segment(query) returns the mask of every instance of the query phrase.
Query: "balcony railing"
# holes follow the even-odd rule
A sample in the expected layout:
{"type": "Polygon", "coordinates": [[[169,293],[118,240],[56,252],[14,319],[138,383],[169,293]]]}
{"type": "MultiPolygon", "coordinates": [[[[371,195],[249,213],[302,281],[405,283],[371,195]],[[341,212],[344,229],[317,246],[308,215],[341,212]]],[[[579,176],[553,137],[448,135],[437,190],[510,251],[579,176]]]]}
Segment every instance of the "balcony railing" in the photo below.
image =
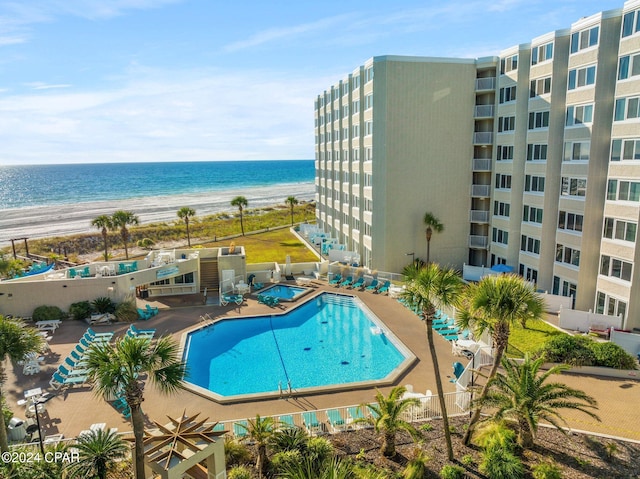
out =
{"type": "Polygon", "coordinates": [[[493,140],[493,133],[491,132],[475,132],[474,135],[474,144],[492,144],[493,140]]]}
{"type": "Polygon", "coordinates": [[[476,90],[495,90],[496,82],[496,78],[494,77],[489,77],[485,78],[480,78],[476,79],[476,90]]]}
{"type": "Polygon", "coordinates": [[[474,235],[470,235],[469,240],[469,246],[470,248],[479,249],[486,249],[488,245],[488,236],[474,235]]]}
{"type": "Polygon", "coordinates": [[[482,172],[491,171],[491,159],[473,159],[472,167],[474,172],[482,172]]]}
{"type": "Polygon", "coordinates": [[[494,115],[494,105],[476,105],[474,111],[474,117],[476,118],[480,118],[493,117],[494,115]]]}
{"type": "Polygon", "coordinates": [[[488,223],[489,221],[489,211],[479,210],[471,210],[470,213],[470,221],[476,223],[488,223]]]}
{"type": "Polygon", "coordinates": [[[472,185],[471,188],[471,196],[474,197],[479,197],[486,198],[490,197],[490,190],[491,186],[489,185],[472,185]]]}

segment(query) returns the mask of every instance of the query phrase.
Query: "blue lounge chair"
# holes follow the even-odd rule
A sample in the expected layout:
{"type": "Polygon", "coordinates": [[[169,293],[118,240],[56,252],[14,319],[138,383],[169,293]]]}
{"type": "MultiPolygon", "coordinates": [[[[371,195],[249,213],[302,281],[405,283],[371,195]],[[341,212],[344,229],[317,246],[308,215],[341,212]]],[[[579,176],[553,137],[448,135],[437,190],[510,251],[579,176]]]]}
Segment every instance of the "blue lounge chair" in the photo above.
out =
{"type": "Polygon", "coordinates": [[[155,335],[156,331],[156,329],[139,329],[132,324],[127,331],[127,332],[130,336],[141,337],[150,339],[155,335]]]}
{"type": "Polygon", "coordinates": [[[159,312],[159,308],[157,307],[153,307],[148,304],[145,305],[145,310],[153,316],[158,314],[159,312]]]}
{"type": "Polygon", "coordinates": [[[340,411],[336,409],[331,409],[326,411],[328,421],[331,427],[334,432],[338,432],[343,431],[346,427],[346,423],[340,411]]]}
{"type": "Polygon", "coordinates": [[[139,308],[137,308],[138,315],[138,319],[143,320],[147,320],[151,319],[152,316],[153,315],[143,309],[139,308]]]}
{"type": "Polygon", "coordinates": [[[358,280],[351,285],[351,288],[354,289],[358,288],[359,289],[363,287],[364,287],[364,277],[359,277],[358,280]]]}
{"type": "Polygon", "coordinates": [[[71,358],[70,357],[66,357],[64,361],[65,367],[68,367],[72,369],[70,370],[81,370],[86,368],[86,362],[85,360],[75,361],[71,358]]]}
{"type": "Polygon", "coordinates": [[[86,334],[88,334],[92,337],[94,338],[107,337],[110,339],[113,337],[114,333],[112,332],[105,332],[99,333],[95,332],[92,328],[88,328],[86,332],[86,334]]]}
{"type": "Polygon", "coordinates": [[[214,425],[213,430],[215,432],[221,432],[225,431],[225,428],[224,423],[221,423],[219,422],[214,425]]]}
{"type": "Polygon", "coordinates": [[[339,274],[337,274],[333,279],[329,281],[329,284],[332,285],[336,285],[340,283],[343,279],[341,275],[339,274]]]}
{"type": "Polygon", "coordinates": [[[240,420],[242,421],[234,422],[233,426],[234,436],[237,438],[241,439],[247,436],[248,432],[248,424],[246,420],[240,420]]]}
{"type": "Polygon", "coordinates": [[[296,428],[293,417],[292,415],[284,415],[279,417],[280,428],[296,428]]]}
{"type": "Polygon", "coordinates": [[[69,278],[73,279],[76,278],[77,274],[76,270],[72,269],[71,268],[68,272],[69,278]]]}
{"type": "Polygon", "coordinates": [[[254,281],[253,286],[255,290],[259,290],[264,288],[264,283],[256,282],[255,282],[254,281]]]}
{"type": "Polygon", "coordinates": [[[243,296],[239,294],[223,294],[220,300],[221,306],[225,306],[232,302],[238,305],[242,304],[244,300],[243,296]]]}
{"type": "Polygon", "coordinates": [[[85,384],[87,377],[78,375],[79,376],[62,377],[56,370],[53,374],[49,384],[54,390],[58,390],[63,386],[70,386],[78,384],[85,384]]]}
{"type": "Polygon", "coordinates": [[[86,376],[88,370],[84,369],[74,369],[70,370],[65,367],[66,366],[60,365],[58,367],[58,372],[62,377],[66,378],[78,376],[86,376]]]}
{"type": "Polygon", "coordinates": [[[365,288],[366,291],[370,291],[375,292],[379,284],[378,280],[377,279],[373,279],[371,283],[365,288]]]}
{"type": "Polygon", "coordinates": [[[348,276],[348,277],[338,285],[341,287],[347,287],[351,286],[353,282],[353,278],[352,276],[348,276]]]}
{"type": "Polygon", "coordinates": [[[309,434],[313,434],[317,433],[321,431],[321,423],[319,422],[315,411],[302,412],[304,426],[309,434]]]}
{"type": "Polygon", "coordinates": [[[455,383],[459,377],[463,374],[464,370],[464,366],[459,362],[454,362],[453,365],[453,373],[455,377],[455,378],[450,379],[450,382],[455,383]]]}
{"type": "Polygon", "coordinates": [[[384,293],[388,293],[389,288],[391,283],[390,282],[388,279],[382,286],[375,291],[373,292],[380,294],[384,293]]]}

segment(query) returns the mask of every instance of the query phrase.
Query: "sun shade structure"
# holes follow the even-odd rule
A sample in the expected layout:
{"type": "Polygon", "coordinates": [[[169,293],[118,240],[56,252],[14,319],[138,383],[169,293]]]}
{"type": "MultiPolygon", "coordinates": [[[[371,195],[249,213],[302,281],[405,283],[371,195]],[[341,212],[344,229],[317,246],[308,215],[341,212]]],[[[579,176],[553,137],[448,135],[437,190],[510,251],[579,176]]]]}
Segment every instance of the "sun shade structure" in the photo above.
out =
{"type": "Polygon", "coordinates": [[[205,424],[209,419],[197,420],[199,413],[188,417],[185,410],[180,419],[175,419],[168,416],[170,423],[166,425],[162,425],[154,421],[156,429],[145,431],[144,443],[145,453],[145,463],[157,476],[166,479],[180,479],[185,474],[197,479],[214,479],[226,477],[225,472],[224,442],[221,436],[227,431],[221,430],[214,430],[218,423],[205,424]],[[202,466],[203,461],[207,466],[202,466]]]}

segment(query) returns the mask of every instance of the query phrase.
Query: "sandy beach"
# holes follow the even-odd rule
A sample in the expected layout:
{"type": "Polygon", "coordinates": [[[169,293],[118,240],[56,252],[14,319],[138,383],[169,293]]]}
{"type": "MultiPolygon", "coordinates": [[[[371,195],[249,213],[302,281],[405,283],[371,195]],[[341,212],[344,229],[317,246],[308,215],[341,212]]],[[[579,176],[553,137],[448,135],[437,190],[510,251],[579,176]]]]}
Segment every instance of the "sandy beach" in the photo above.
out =
{"type": "Polygon", "coordinates": [[[134,212],[142,223],[169,221],[177,220],[176,212],[183,206],[188,206],[196,210],[196,216],[205,216],[225,211],[232,212],[238,211],[230,205],[231,200],[240,194],[248,199],[250,209],[285,203],[287,197],[293,195],[300,201],[314,200],[314,183],[299,183],[274,186],[224,190],[209,193],[135,198],[124,200],[92,202],[40,207],[31,207],[0,210],[0,247],[9,246],[11,238],[27,237],[31,239],[94,232],[90,224],[93,219],[102,214],[111,215],[115,210],[124,209],[134,212]]]}

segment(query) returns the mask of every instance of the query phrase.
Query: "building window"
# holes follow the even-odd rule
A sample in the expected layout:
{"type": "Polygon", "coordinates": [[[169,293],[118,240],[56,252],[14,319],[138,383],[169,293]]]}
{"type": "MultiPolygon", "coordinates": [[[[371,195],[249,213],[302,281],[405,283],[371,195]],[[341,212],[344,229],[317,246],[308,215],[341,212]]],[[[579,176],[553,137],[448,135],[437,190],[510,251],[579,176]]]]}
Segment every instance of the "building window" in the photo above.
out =
{"type": "Polygon", "coordinates": [[[531,80],[530,85],[530,99],[541,95],[550,93],[551,89],[551,77],[546,77],[538,79],[531,80]]]}
{"type": "Polygon", "coordinates": [[[372,134],[372,129],[373,125],[372,121],[366,121],[365,124],[365,136],[373,135],[372,134]]]}
{"type": "Polygon", "coordinates": [[[610,179],[608,180],[607,195],[607,200],[618,201],[625,201],[640,202],[640,182],[633,182],[625,180],[610,179]]]}
{"type": "Polygon", "coordinates": [[[603,292],[597,291],[595,312],[598,314],[606,314],[610,316],[621,316],[624,320],[626,317],[627,302],[626,302],[610,296],[603,292]]]}
{"type": "Polygon", "coordinates": [[[623,18],[622,31],[622,36],[623,38],[631,35],[640,31],[640,19],[639,10],[626,13],[623,18]]]}
{"type": "Polygon", "coordinates": [[[538,112],[529,112],[529,122],[528,129],[533,129],[548,128],[549,124],[549,111],[542,111],[538,112]]]}
{"type": "Polygon", "coordinates": [[[510,189],[511,187],[511,175],[503,174],[496,174],[495,179],[495,188],[498,189],[510,189]]]}
{"type": "Polygon", "coordinates": [[[372,108],[373,106],[373,94],[369,94],[365,96],[365,111],[372,108]]]}
{"type": "Polygon", "coordinates": [[[566,126],[575,126],[579,125],[592,123],[593,119],[593,104],[586,104],[588,105],[570,106],[567,107],[566,122],[566,126]]]}
{"type": "Polygon", "coordinates": [[[498,243],[505,245],[509,244],[508,243],[508,232],[494,227],[492,230],[492,241],[498,243]]]}
{"type": "Polygon", "coordinates": [[[494,216],[500,216],[508,218],[510,215],[510,204],[496,201],[494,201],[494,210],[493,212],[494,216]]]}
{"type": "Polygon", "coordinates": [[[343,119],[348,118],[349,114],[349,105],[347,104],[348,105],[343,105],[342,110],[342,117],[343,119]]]}
{"type": "Polygon", "coordinates": [[[558,217],[558,229],[578,232],[582,232],[584,218],[582,214],[578,214],[564,211],[560,210],[558,217]]]}
{"type": "Polygon", "coordinates": [[[358,100],[354,100],[352,103],[352,114],[356,114],[359,113],[360,101],[358,100]]]}
{"type": "Polygon", "coordinates": [[[584,197],[586,194],[586,188],[587,180],[584,178],[578,178],[562,177],[561,182],[561,196],[565,196],[584,197]]]}
{"type": "Polygon", "coordinates": [[[565,246],[561,244],[556,244],[556,254],[555,261],[557,262],[579,267],[580,257],[580,251],[571,247],[565,246]]]}
{"type": "Polygon", "coordinates": [[[360,128],[359,124],[354,124],[352,127],[353,134],[353,138],[358,138],[360,135],[360,128]]]}
{"type": "Polygon", "coordinates": [[[609,217],[605,217],[604,221],[603,236],[604,238],[613,239],[631,242],[635,242],[637,230],[637,223],[625,221],[609,217]]]}
{"type": "Polygon", "coordinates": [[[545,182],[545,178],[541,176],[525,175],[525,183],[524,188],[525,192],[544,192],[545,182]]]}
{"type": "Polygon", "coordinates": [[[640,75],[640,54],[633,55],[628,55],[620,57],[619,61],[618,76],[618,80],[624,80],[636,76],[640,75]]]}
{"type": "Polygon", "coordinates": [[[640,139],[614,139],[612,142],[611,161],[635,161],[640,160],[640,139]]]}
{"type": "Polygon", "coordinates": [[[583,87],[595,84],[596,73],[596,69],[595,64],[591,66],[577,69],[570,70],[568,78],[568,90],[573,90],[577,88],[583,87]]]}
{"type": "Polygon", "coordinates": [[[552,294],[575,298],[577,289],[577,284],[564,280],[557,276],[553,276],[553,285],[552,294]]]}
{"type": "Polygon", "coordinates": [[[600,274],[605,276],[617,278],[626,281],[631,281],[633,264],[611,256],[605,255],[601,255],[600,274]]]}
{"type": "Polygon", "coordinates": [[[501,59],[501,74],[503,74],[512,71],[517,70],[518,57],[517,53],[516,55],[511,56],[501,59]]]}
{"type": "Polygon", "coordinates": [[[543,216],[543,210],[542,208],[525,205],[523,207],[523,221],[526,222],[537,223],[541,224],[543,216]]]}
{"type": "Polygon", "coordinates": [[[590,157],[590,141],[583,141],[581,142],[565,142],[564,147],[564,152],[563,161],[588,161],[590,157]]]}
{"type": "Polygon", "coordinates": [[[519,274],[528,281],[530,282],[537,283],[537,270],[534,269],[526,265],[520,263],[519,268],[519,274]]]}
{"type": "Polygon", "coordinates": [[[552,59],[553,57],[553,42],[548,43],[540,46],[533,47],[531,51],[531,65],[535,65],[552,59]]]}
{"type": "Polygon", "coordinates": [[[507,117],[499,117],[498,120],[498,131],[501,132],[506,132],[515,130],[515,116],[511,116],[507,117]]]}
{"type": "Polygon", "coordinates": [[[525,235],[521,235],[521,244],[520,251],[525,252],[531,253],[539,255],[540,251],[540,240],[535,238],[529,237],[525,235]]]}
{"type": "Polygon", "coordinates": [[[498,145],[497,148],[497,161],[509,161],[513,160],[514,148],[513,146],[508,146],[498,145]]]}
{"type": "Polygon", "coordinates": [[[640,117],[640,97],[631,97],[627,98],[620,98],[616,100],[615,104],[614,121],[622,121],[631,119],[635,119],[640,117]]]}
{"type": "Polygon", "coordinates": [[[516,86],[509,86],[511,87],[506,87],[500,88],[499,93],[499,102],[500,104],[516,100],[516,86]]]}
{"type": "Polygon", "coordinates": [[[577,52],[598,45],[599,29],[600,27],[596,26],[589,29],[574,33],[571,36],[571,40],[570,51],[572,54],[577,52]]]}
{"type": "MultiPolygon", "coordinates": [[[[349,138],[349,129],[350,128],[346,127],[342,129],[342,139],[344,140],[348,140],[349,138]]],[[[345,154],[344,157],[346,159],[349,157],[345,154]]]]}
{"type": "Polygon", "coordinates": [[[373,80],[374,75],[373,66],[371,66],[365,69],[365,83],[367,83],[373,80]]]}
{"type": "Polygon", "coordinates": [[[527,144],[527,161],[547,161],[547,154],[548,144],[527,144]]]}

